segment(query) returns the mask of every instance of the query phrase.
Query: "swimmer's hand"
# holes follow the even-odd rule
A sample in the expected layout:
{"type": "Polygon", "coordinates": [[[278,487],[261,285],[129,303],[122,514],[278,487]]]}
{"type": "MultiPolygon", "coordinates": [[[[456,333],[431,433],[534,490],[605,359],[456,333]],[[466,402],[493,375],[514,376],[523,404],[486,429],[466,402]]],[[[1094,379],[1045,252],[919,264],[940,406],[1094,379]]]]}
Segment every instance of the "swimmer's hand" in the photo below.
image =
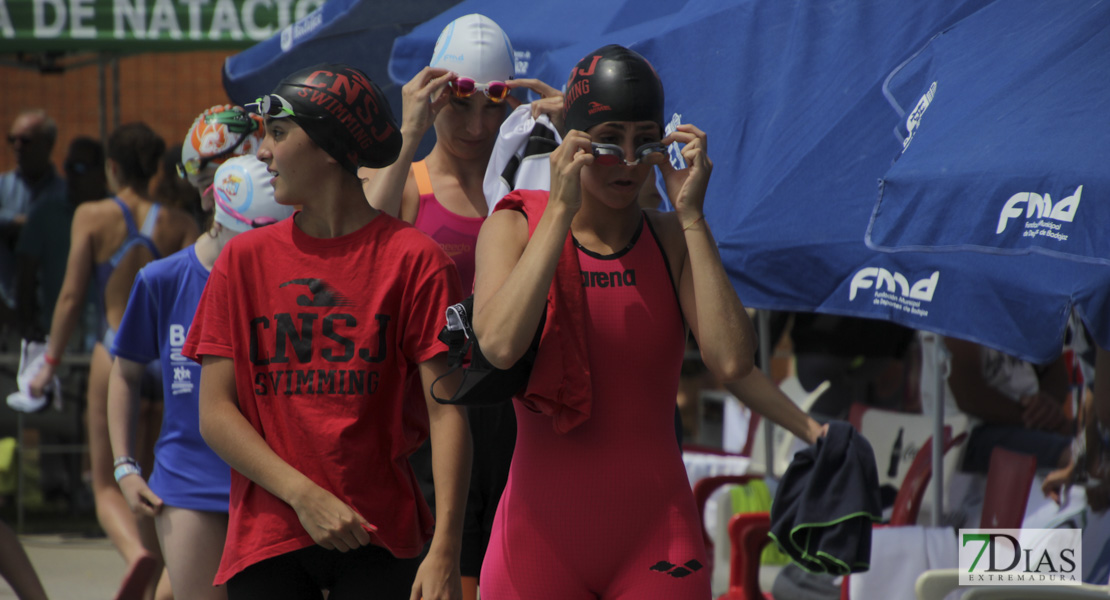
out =
{"type": "Polygon", "coordinates": [[[676,142],[683,145],[681,154],[688,167],[681,170],[675,170],[669,161],[662,160],[659,164],[668,192],[684,230],[691,228],[703,217],[703,210],[706,192],[713,165],[707,154],[707,134],[691,124],[683,124],[660,142],[665,146],[676,142]]]}
{"type": "Polygon", "coordinates": [[[313,484],[290,503],[302,525],[312,538],[315,543],[326,549],[334,549],[343,552],[364,546],[371,541],[370,531],[377,531],[375,527],[367,521],[352,508],[330,492],[319,486],[313,484]]]}
{"type": "Polygon", "coordinates": [[[577,130],[572,130],[567,133],[562,143],[550,156],[551,174],[550,205],[562,205],[569,209],[571,214],[576,214],[581,205],[580,173],[583,167],[594,163],[591,145],[591,139],[588,134],[577,130]]]}
{"type": "Polygon", "coordinates": [[[413,136],[418,140],[431,128],[439,112],[450,100],[451,95],[447,88],[449,82],[457,78],[457,74],[440,68],[425,67],[402,87],[402,135],[413,136]]]}
{"type": "Polygon", "coordinates": [[[146,479],[139,474],[131,474],[119,480],[118,484],[124,497],[133,513],[138,516],[154,516],[159,515],[163,507],[163,500],[150,489],[146,479]]]}
{"type": "MultiPolygon", "coordinates": [[[[561,92],[541,80],[528,78],[521,78],[506,82],[510,89],[525,88],[539,94],[541,98],[530,103],[532,119],[538,119],[540,115],[547,114],[558,131],[562,132],[564,127],[563,117],[564,97],[561,92]]],[[[522,102],[510,95],[507,100],[514,111],[522,102]]]]}
{"type": "Polygon", "coordinates": [[[410,595],[410,600],[462,600],[462,588],[460,570],[457,551],[442,550],[433,542],[428,554],[421,564],[417,572],[410,595]]]}

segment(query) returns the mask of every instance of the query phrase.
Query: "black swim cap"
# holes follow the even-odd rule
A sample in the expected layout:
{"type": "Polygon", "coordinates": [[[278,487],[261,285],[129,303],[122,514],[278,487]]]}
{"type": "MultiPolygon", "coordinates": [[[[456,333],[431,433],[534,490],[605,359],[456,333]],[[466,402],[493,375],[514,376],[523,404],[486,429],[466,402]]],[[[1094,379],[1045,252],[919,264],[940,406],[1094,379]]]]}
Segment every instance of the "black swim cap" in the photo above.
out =
{"type": "Polygon", "coordinates": [[[564,117],[566,128],[584,131],[593,126],[609,121],[653,121],[658,125],[663,136],[664,93],[662,84],[653,67],[640,54],[618,45],[607,45],[589,54],[578,63],[572,71],[566,85],[564,117]]]}
{"type": "Polygon", "coordinates": [[[402,136],[387,100],[377,85],[358,69],[344,64],[321,64],[299,70],[283,79],[272,92],[286,100],[292,107],[292,118],[314,142],[350,172],[356,174],[359,167],[381,168],[392,164],[399,154],[402,143],[402,136]]]}

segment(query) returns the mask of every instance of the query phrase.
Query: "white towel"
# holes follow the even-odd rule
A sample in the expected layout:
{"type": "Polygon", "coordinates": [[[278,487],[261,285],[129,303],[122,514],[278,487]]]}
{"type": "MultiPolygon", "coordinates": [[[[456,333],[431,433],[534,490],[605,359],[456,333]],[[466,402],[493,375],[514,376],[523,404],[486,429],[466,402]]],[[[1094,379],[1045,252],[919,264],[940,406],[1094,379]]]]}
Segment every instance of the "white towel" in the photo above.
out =
{"type": "Polygon", "coordinates": [[[530,103],[516,108],[501,125],[484,177],[483,188],[491,215],[498,203],[506,194],[516,189],[550,190],[550,170],[549,157],[550,151],[561,143],[562,139],[546,115],[542,115],[537,119],[532,119],[530,103]],[[554,144],[534,144],[530,149],[528,144],[537,125],[547,130],[542,137],[554,140],[554,144]],[[507,170],[511,163],[515,163],[513,167],[507,170]]]}
{"type": "Polygon", "coordinates": [[[41,369],[45,366],[46,342],[35,342],[24,339],[21,344],[20,362],[17,377],[18,390],[8,395],[7,404],[13,409],[21,412],[30,413],[37,412],[45,409],[51,402],[56,410],[61,410],[61,388],[59,378],[55,375],[44,391],[44,395],[36,397],[31,394],[30,389],[31,382],[41,369]]]}
{"type": "Polygon", "coordinates": [[[943,568],[956,568],[958,564],[958,544],[954,529],[947,527],[903,526],[875,528],[872,533],[871,567],[868,572],[851,575],[849,587],[851,600],[915,600],[914,586],[919,575],[927,570],[943,568]]]}

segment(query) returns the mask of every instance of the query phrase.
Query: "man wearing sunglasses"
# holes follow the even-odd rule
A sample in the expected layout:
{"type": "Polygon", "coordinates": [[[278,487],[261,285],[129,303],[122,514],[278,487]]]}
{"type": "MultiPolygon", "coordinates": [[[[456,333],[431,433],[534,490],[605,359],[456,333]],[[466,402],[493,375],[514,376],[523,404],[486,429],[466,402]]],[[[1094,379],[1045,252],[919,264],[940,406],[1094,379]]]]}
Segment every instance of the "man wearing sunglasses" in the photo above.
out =
{"type": "Polygon", "coordinates": [[[65,184],[49,160],[57,134],[56,123],[42,109],[31,109],[20,112],[12,123],[7,139],[16,159],[17,168],[0,174],[0,297],[9,305],[13,304],[15,269],[13,250],[20,230],[32,206],[41,198],[54,194],[65,195],[65,184]]]}

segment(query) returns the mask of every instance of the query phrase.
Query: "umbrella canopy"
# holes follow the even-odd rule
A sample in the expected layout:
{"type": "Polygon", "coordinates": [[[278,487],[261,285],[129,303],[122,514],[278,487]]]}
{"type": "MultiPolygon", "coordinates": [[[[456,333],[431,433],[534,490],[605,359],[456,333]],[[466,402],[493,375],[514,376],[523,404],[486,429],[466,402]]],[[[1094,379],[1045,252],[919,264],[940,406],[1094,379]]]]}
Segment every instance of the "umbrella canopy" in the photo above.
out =
{"type": "MultiPolygon", "coordinates": [[[[559,2],[538,2],[524,3],[514,0],[465,0],[432,19],[416,27],[408,34],[398,38],[393,47],[389,62],[389,75],[396,84],[404,84],[429,63],[437,39],[446,25],[458,17],[473,13],[483,14],[496,22],[510,38],[517,59],[516,77],[537,77],[544,69],[548,54],[553,50],[585,40],[595,40],[634,24],[682,12],[688,3],[681,0],[626,0],[599,2],[587,0],[570,0],[559,2]]],[[[568,64],[560,79],[543,79],[557,88],[562,84],[569,69],[568,64]]]]}
{"type": "Polygon", "coordinates": [[[404,2],[375,2],[371,0],[330,0],[321,7],[242,52],[228,58],[223,69],[224,88],[235,103],[242,104],[253,102],[260,94],[272,90],[284,76],[298,69],[324,62],[339,62],[356,66],[382,87],[398,115],[401,106],[399,91],[389,89],[385,68],[394,39],[419,23],[455,4],[458,0],[408,0],[404,2]]]}
{"type": "Polygon", "coordinates": [[[977,251],[1008,254],[1038,253],[1110,265],[1110,240],[1101,227],[1110,221],[1110,75],[1110,1],[1046,3],[1035,0],[1016,0],[991,5],[938,35],[891,75],[885,92],[902,121],[898,131],[906,150],[884,176],[868,237],[868,244],[880,250],[977,251]]]}
{"type": "MultiPolygon", "coordinates": [[[[1077,278],[1058,271],[1049,257],[919,252],[882,253],[868,247],[864,240],[878,182],[902,147],[890,133],[896,122],[882,91],[887,75],[938,33],[992,5],[991,0],[952,0],[904,6],[879,1],[803,2],[702,2],[691,0],[676,14],[613,31],[606,36],[551,51],[539,77],[560,82],[579,58],[604,43],[624,43],[652,61],[665,84],[667,114],[707,130],[714,167],[706,210],[731,279],[748,307],[788,311],[812,311],[886,320],[976,342],[1034,362],[1045,362],[1060,353],[1069,313],[1074,305],[1086,316],[1107,313],[1110,270],[1076,265],[1077,278]]],[[[1087,318],[1098,339],[1110,342],[1110,327],[1087,318]]]]}

